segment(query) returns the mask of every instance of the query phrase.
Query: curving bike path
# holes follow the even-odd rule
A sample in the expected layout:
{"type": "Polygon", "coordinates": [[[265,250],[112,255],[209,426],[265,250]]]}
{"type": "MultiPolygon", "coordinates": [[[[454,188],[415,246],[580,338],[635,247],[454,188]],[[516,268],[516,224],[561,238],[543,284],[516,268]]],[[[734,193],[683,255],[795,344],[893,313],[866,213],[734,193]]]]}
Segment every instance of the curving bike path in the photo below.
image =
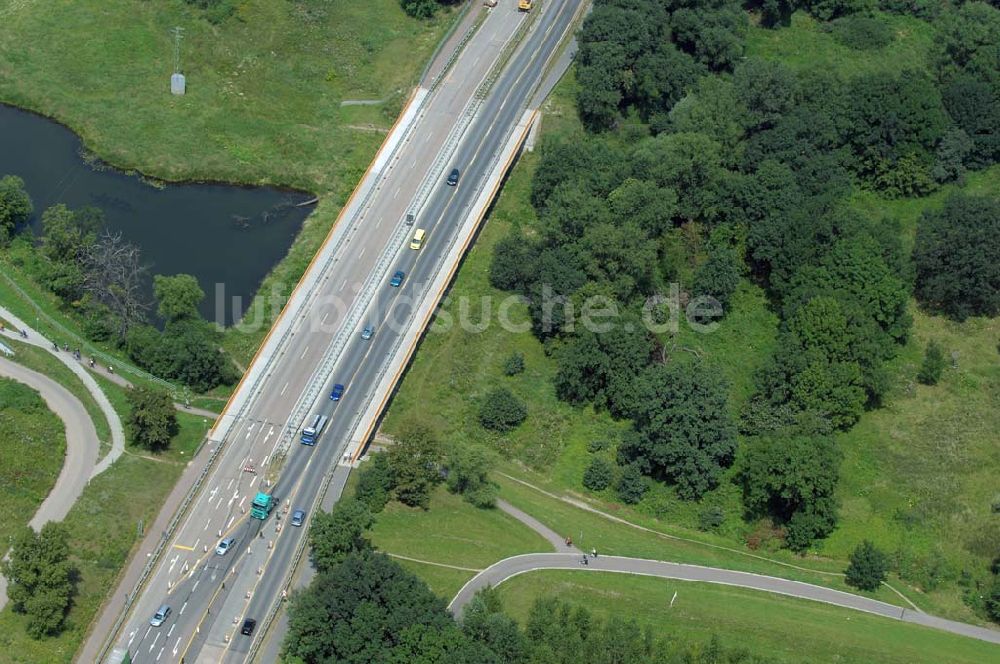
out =
{"type": "Polygon", "coordinates": [[[744,572],[652,560],[601,555],[597,558],[590,558],[587,566],[581,565],[581,554],[567,553],[540,553],[515,556],[502,560],[479,573],[462,588],[449,605],[449,609],[458,616],[477,591],[488,586],[496,586],[517,575],[538,570],[572,570],[584,572],[611,572],[735,586],[812,600],[934,628],[985,641],[1000,644],[1000,632],[990,629],[944,619],[865,597],[802,582],[744,572]]]}
{"type": "MultiPolygon", "coordinates": [[[[524,554],[506,558],[480,572],[463,586],[447,607],[459,618],[465,606],[479,590],[490,586],[494,587],[517,575],[538,570],[571,570],[583,572],[610,572],[734,586],[816,601],[934,628],[985,641],[1000,644],[1000,631],[941,618],[866,597],[803,582],[745,572],[663,561],[613,556],[588,557],[588,565],[582,565],[582,555],[578,552],[524,554]]],[[[561,537],[529,515],[502,501],[498,501],[498,507],[542,535],[558,550],[568,549],[561,537]]]]}
{"type": "MultiPolygon", "coordinates": [[[[100,442],[95,428],[86,409],[80,401],[62,385],[44,375],[0,357],[0,375],[27,385],[38,391],[50,410],[62,420],[65,429],[66,445],[65,457],[61,471],[53,487],[28,524],[37,531],[47,522],[62,520],[79,497],[89,480],[99,452],[100,442]]],[[[0,575],[0,610],[7,603],[6,580],[0,575]]]]}
{"type": "Polygon", "coordinates": [[[91,374],[68,352],[52,352],[52,341],[45,338],[4,307],[0,306],[0,316],[19,330],[27,330],[28,338],[23,338],[14,330],[8,328],[0,335],[45,349],[50,352],[78,376],[97,403],[108,423],[112,439],[112,447],[108,454],[92,467],[90,479],[106,470],[123,454],[125,446],[125,437],[121,420],[105,394],[91,374]]]}

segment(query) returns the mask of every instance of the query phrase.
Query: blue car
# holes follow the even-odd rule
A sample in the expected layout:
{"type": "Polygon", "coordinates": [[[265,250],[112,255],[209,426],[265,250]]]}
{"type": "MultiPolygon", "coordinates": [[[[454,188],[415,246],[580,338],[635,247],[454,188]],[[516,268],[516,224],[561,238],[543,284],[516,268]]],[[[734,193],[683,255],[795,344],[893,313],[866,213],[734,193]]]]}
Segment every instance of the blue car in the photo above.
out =
{"type": "Polygon", "coordinates": [[[331,393],[330,399],[334,401],[339,401],[341,398],[345,390],[345,386],[341,384],[335,384],[331,393]]]}
{"type": "Polygon", "coordinates": [[[390,286],[395,287],[400,287],[405,277],[405,273],[402,271],[396,271],[393,275],[390,281],[390,286]]]}

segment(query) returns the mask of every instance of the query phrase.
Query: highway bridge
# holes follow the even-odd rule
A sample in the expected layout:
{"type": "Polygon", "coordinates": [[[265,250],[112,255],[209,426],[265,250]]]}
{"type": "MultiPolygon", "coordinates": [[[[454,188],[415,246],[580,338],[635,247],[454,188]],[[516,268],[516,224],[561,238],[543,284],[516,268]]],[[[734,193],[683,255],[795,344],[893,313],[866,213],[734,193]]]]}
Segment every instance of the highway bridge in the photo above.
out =
{"type": "Polygon", "coordinates": [[[526,135],[534,112],[527,107],[584,5],[580,0],[548,0],[530,14],[518,13],[513,3],[501,3],[463,40],[453,62],[429,85],[417,89],[282,313],[210,436],[211,460],[165,532],[137,588],[130,595],[98,659],[113,662],[251,662],[304,550],[306,527],[289,526],[289,510],[305,509],[309,519],[325,496],[330,477],[356,462],[373,431],[377,419],[526,135]],[[331,422],[314,447],[298,444],[299,431],[314,414],[326,414],[331,422]],[[280,502],[266,521],[249,518],[250,504],[257,491],[272,492],[280,502]],[[163,603],[172,610],[160,626],[150,625],[150,618],[163,603]],[[408,248],[417,227],[428,234],[421,250],[408,248]],[[239,633],[245,617],[259,621],[252,637],[239,633]],[[216,544],[224,537],[235,541],[225,555],[215,554],[216,544]],[[444,180],[454,167],[461,171],[458,186],[448,186],[444,180]],[[334,384],[346,386],[339,401],[328,398],[334,384]],[[406,274],[398,288],[388,283],[397,270],[406,274]],[[360,333],[370,327],[370,339],[360,333]]]}

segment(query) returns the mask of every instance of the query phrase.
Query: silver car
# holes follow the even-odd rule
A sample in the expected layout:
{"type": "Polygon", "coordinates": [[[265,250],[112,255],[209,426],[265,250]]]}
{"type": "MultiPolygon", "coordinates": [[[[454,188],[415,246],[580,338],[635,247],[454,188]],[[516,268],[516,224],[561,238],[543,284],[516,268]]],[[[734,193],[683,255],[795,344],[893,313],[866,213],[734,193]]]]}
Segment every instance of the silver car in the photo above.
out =
{"type": "Polygon", "coordinates": [[[220,541],[216,549],[216,554],[221,556],[225,555],[235,542],[235,538],[229,537],[220,541]]]}
{"type": "Polygon", "coordinates": [[[171,612],[171,609],[169,605],[163,604],[159,608],[149,621],[151,626],[158,627],[163,624],[171,612]]]}

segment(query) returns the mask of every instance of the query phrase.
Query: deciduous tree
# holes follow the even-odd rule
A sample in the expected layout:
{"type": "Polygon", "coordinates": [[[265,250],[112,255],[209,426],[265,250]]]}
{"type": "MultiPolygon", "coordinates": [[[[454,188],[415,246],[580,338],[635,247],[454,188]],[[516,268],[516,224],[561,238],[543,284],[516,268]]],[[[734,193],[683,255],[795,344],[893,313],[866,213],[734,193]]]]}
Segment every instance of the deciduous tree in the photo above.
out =
{"type": "Polygon", "coordinates": [[[310,556],[314,567],[320,573],[330,571],[350,554],[364,551],[371,548],[370,542],[364,537],[364,533],[374,522],[374,518],[365,503],[355,499],[340,499],[329,512],[321,511],[314,515],[309,530],[310,556]]]}
{"type": "Polygon", "coordinates": [[[179,431],[173,400],[168,393],[149,387],[137,386],[129,390],[127,395],[130,406],[128,426],[133,442],[150,451],[162,451],[168,447],[172,439],[179,431]]]}
{"type": "Polygon", "coordinates": [[[57,634],[62,628],[66,613],[72,602],[75,591],[75,579],[76,571],[69,560],[68,532],[64,524],[48,521],[38,534],[26,526],[15,537],[8,558],[0,563],[0,570],[8,583],[7,593],[14,610],[27,616],[26,629],[32,638],[38,639],[44,636],[57,634]]]}
{"type": "Polygon", "coordinates": [[[16,226],[27,221],[34,209],[30,198],[25,189],[23,179],[13,175],[6,175],[0,179],[0,245],[6,244],[16,226]]]}
{"type": "Polygon", "coordinates": [[[665,366],[651,366],[637,377],[632,415],[636,435],[627,439],[620,451],[627,459],[636,462],[653,475],[665,477],[676,484],[679,495],[686,499],[697,499],[718,484],[723,469],[731,465],[736,449],[736,430],[728,409],[728,384],[716,367],[700,362],[675,362],[665,366]]]}
{"type": "Polygon", "coordinates": [[[958,320],[977,315],[993,316],[1000,312],[1000,201],[990,197],[955,194],[950,197],[940,211],[925,212],[918,225],[914,254],[917,275],[915,293],[918,300],[931,311],[940,312],[958,320]]]}

